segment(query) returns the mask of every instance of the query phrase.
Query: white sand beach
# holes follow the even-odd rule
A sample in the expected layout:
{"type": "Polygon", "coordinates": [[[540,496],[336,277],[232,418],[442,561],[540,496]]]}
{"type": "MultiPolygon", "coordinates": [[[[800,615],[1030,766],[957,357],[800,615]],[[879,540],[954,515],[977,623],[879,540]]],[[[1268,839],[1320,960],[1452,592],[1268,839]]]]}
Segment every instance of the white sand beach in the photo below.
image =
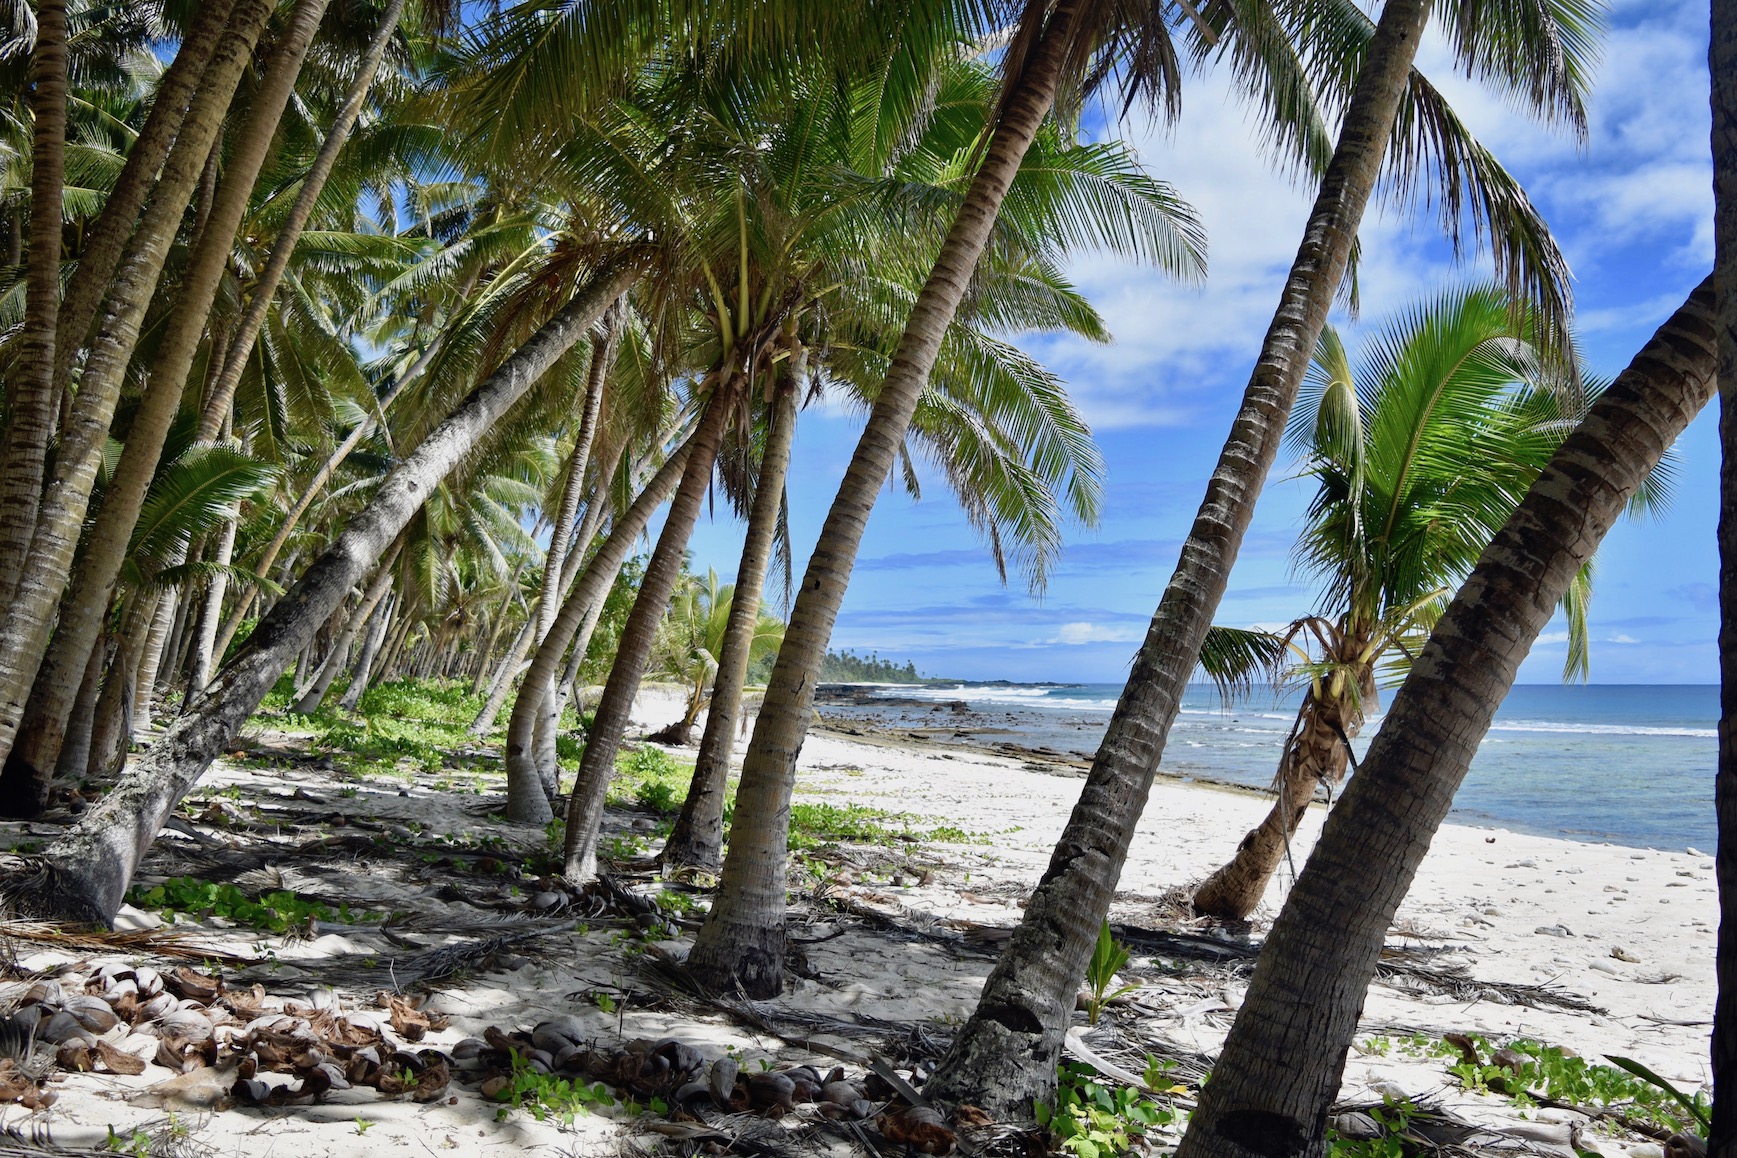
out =
{"type": "MultiPolygon", "coordinates": [[[[1461,965],[1479,982],[1553,986],[1580,995],[1603,1012],[1593,1014],[1509,1004],[1496,992],[1451,997],[1378,980],[1364,1010],[1366,1037],[1377,1046],[1350,1059],[1343,1097],[1378,1101],[1384,1091],[1441,1101],[1474,1120],[1516,1122],[1522,1114],[1503,1100],[1463,1093],[1438,1059],[1380,1048],[1379,1039],[1457,1031],[1503,1040],[1520,1035],[1571,1048],[1592,1061],[1610,1053],[1630,1055],[1690,1090],[1708,1080],[1706,1041],[1714,997],[1713,954],[1717,912],[1711,857],[1689,849],[1661,852],[1539,838],[1500,830],[1450,826],[1440,832],[1389,943],[1441,949],[1432,966],[1461,965]]],[[[941,935],[1015,924],[1079,790],[1080,780],[1015,759],[863,741],[818,729],[802,751],[799,797],[909,813],[914,828],[958,827],[972,842],[846,851],[832,860],[825,891],[848,911],[877,910],[910,929],[941,935]]],[[[619,1139],[650,1128],[617,1115],[582,1115],[570,1126],[507,1114],[458,1081],[434,1106],[386,1100],[372,1089],[349,1089],[311,1106],[204,1110],[169,1099],[170,1116],[140,1092],[175,1075],[155,1063],[137,1078],[75,1073],[56,1080],[57,1104],[33,1115],[10,1106],[4,1126],[66,1146],[105,1146],[110,1132],[180,1130],[205,1153],[259,1158],[420,1153],[613,1153],[619,1139]]],[[[637,1008],[630,997],[608,1013],[589,994],[639,988],[616,933],[601,927],[546,937],[492,969],[449,981],[427,1003],[453,1020],[421,1045],[447,1046],[488,1026],[524,1030],[553,1015],[574,1014],[599,1041],[674,1036],[715,1058],[732,1049],[749,1059],[834,1061],[834,1057],[691,1010],[637,1008]]],[[[969,1015],[993,953],[949,949],[943,939],[896,939],[842,915],[807,919],[792,934],[805,942],[811,972],[768,1008],[931,1026],[937,1034],[969,1015]]],[[[1268,805],[1256,794],[1159,779],[1129,859],[1112,920],[1147,929],[1164,925],[1166,890],[1198,879],[1222,861],[1268,805]]],[[[1124,1049],[1212,1053],[1223,1040],[1243,988],[1230,974],[1171,969],[1161,955],[1137,953],[1126,974],[1141,985],[1116,1018],[1124,1049]]],[[[300,942],[217,928],[185,929],[237,954],[271,952],[278,965],[263,983],[271,999],[308,999],[319,959],[330,954],[399,952],[378,930],[360,926],[300,942]]],[[[343,805],[356,816],[437,831],[480,824],[489,798],[459,796],[417,783],[403,789],[367,784],[343,805]]],[[[214,768],[202,789],[239,785],[243,796],[324,798],[333,786],[317,770],[224,765],[214,768]]],[[[360,863],[343,885],[352,900],[381,907],[406,899],[409,890],[360,863]]],[[[19,965],[38,970],[110,956],[18,942],[19,965]]],[[[1655,1143],[1611,1140],[1588,1130],[1580,1146],[1642,1158],[1658,1154],[1655,1143]]],[[[648,729],[669,719],[675,702],[654,688],[641,697],[639,724],[648,729]]],[[[332,994],[344,1010],[374,1008],[378,985],[358,980],[332,994]]],[[[1282,878],[1252,925],[1256,939],[1283,900],[1282,878]]],[[[1325,813],[1319,808],[1307,819],[1296,852],[1299,865],[1325,813]]],[[[846,1055],[860,1045],[819,1032],[813,1044],[846,1055]]],[[[679,956],[681,937],[662,946],[679,956]]]]}

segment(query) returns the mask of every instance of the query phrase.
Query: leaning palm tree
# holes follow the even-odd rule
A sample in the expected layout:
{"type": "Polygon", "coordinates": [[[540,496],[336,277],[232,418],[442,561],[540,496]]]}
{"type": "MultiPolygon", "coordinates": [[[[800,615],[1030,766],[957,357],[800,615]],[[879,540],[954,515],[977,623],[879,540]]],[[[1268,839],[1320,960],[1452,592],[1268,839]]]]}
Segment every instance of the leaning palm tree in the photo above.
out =
{"type": "MultiPolygon", "coordinates": [[[[1285,630],[1286,643],[1303,659],[1290,673],[1306,686],[1274,780],[1278,797],[1268,818],[1243,838],[1234,858],[1199,886],[1193,904],[1199,914],[1243,920],[1258,904],[1319,784],[1331,789],[1343,779],[1356,738],[1379,684],[1401,679],[1451,596],[1583,411],[1587,393],[1538,346],[1538,317],[1527,310],[1516,334],[1513,303],[1494,285],[1450,291],[1405,312],[1371,342],[1369,358],[1355,374],[1338,335],[1331,327],[1323,333],[1287,437],[1302,457],[1301,475],[1318,484],[1295,553],[1297,564],[1321,589],[1320,607],[1285,630]]],[[[1584,677],[1588,665],[1586,617],[1590,568],[1568,589],[1563,601],[1570,633],[1564,678],[1584,677]]]]}
{"type": "MultiPolygon", "coordinates": [[[[651,673],[672,680],[684,689],[684,708],[681,718],[653,738],[663,743],[688,744],[695,721],[708,706],[735,601],[735,586],[719,582],[716,572],[709,570],[704,580],[688,575],[681,584],[660,627],[651,673]]],[[[755,617],[749,648],[750,664],[774,653],[783,636],[783,622],[762,605],[755,617]]]]}
{"type": "MultiPolygon", "coordinates": [[[[1718,294],[1722,466],[1720,480],[1721,518],[1717,528],[1721,560],[1721,608],[1725,623],[1737,616],[1737,12],[1729,5],[1713,4],[1709,59],[1712,91],[1712,144],[1715,198],[1715,272],[1718,294]]],[[[1711,1052],[1715,1091],[1709,1149],[1716,1158],[1730,1158],[1737,1147],[1737,936],[1737,890],[1730,882],[1730,866],[1737,863],[1737,636],[1723,632],[1719,642],[1722,683],[1720,743],[1715,787],[1720,875],[1721,932],[1715,961],[1718,984],[1711,1052]]]]}
{"type": "Polygon", "coordinates": [[[1718,367],[1714,280],[1709,276],[1643,348],[1564,441],[1450,603],[1387,711],[1382,726],[1262,946],[1251,986],[1183,1140],[1177,1158],[1242,1158],[1251,1152],[1319,1157],[1328,1151],[1324,1128],[1388,930],[1525,655],[1604,536],[1643,487],[1664,453],[1714,394],[1718,367]]]}
{"type": "MultiPolygon", "coordinates": [[[[1070,990],[1084,971],[1168,730],[1197,659],[1314,344],[1347,269],[1362,214],[1382,172],[1390,137],[1400,141],[1391,164],[1401,190],[1418,197],[1425,173],[1439,176],[1450,227],[1469,208],[1484,224],[1501,270],[1561,319],[1566,271],[1553,243],[1518,189],[1411,66],[1431,7],[1425,0],[1390,0],[1374,27],[1355,5],[1207,4],[1192,25],[1206,56],[1226,58],[1272,114],[1268,125],[1281,141],[1318,145],[1317,98],[1343,110],[1338,147],[1324,170],[1314,212],[1177,576],[1150,633],[1063,847],[1071,852],[1045,880],[973,1023],[957,1038],[936,1094],[1019,1115],[1051,1089],[1070,990]]],[[[736,816],[775,818],[786,812],[818,671],[874,501],[890,472],[926,379],[1022,159],[1060,95],[1080,94],[1113,79],[1132,85],[1127,94],[1174,100],[1177,73],[1168,25],[1150,19],[1150,6],[1111,0],[1027,4],[1007,53],[1000,110],[940,258],[912,309],[900,346],[810,560],[745,761],[736,816]]],[[[1466,66],[1518,89],[1542,115],[1580,125],[1588,17],[1578,5],[1527,4],[1518,13],[1501,6],[1455,8],[1447,17],[1466,66]]],[[[764,825],[772,841],[734,841],[715,903],[688,963],[707,984],[770,997],[783,982],[783,835],[774,819],[764,825]]]]}

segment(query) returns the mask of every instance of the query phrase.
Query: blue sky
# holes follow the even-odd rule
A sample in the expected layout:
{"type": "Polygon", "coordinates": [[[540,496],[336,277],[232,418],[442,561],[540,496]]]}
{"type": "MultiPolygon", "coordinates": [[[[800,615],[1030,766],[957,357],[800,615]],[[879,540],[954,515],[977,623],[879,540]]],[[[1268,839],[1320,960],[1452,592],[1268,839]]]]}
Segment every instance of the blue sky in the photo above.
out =
{"type": "MultiPolygon", "coordinates": [[[[1139,120],[1118,127],[1156,175],[1170,181],[1196,206],[1208,228],[1211,271],[1203,287],[1178,287],[1147,268],[1087,257],[1071,273],[1108,320],[1117,340],[1107,348],[1031,335],[1019,341],[1065,378],[1101,445],[1107,465],[1106,506],[1100,527],[1071,529],[1066,550],[1042,597],[999,581],[990,557],[939,480],[926,475],[922,502],[888,491],[874,511],[833,645],[913,660],[925,674],[1021,680],[1120,681],[1168,576],[1243,387],[1306,217],[1309,193],[1273,173],[1253,140],[1245,111],[1212,76],[1187,84],[1181,121],[1170,130],[1139,120]]],[[[1455,73],[1440,42],[1427,43],[1420,63],[1482,140],[1518,176],[1549,221],[1575,272],[1578,330],[1591,369],[1613,375],[1710,269],[1712,255],[1705,0],[1617,0],[1591,100],[1588,145],[1536,125],[1455,73]]],[[[1676,499],[1661,519],[1617,526],[1601,551],[1591,623],[1594,682],[1715,682],[1717,426],[1709,410],[1680,441],[1676,499]]],[[[1351,345],[1394,309],[1488,269],[1476,261],[1455,266],[1434,221],[1375,210],[1363,228],[1362,322],[1335,317],[1351,345]]],[[[1292,573],[1288,557],[1306,494],[1282,460],[1260,503],[1217,621],[1240,626],[1281,624],[1311,608],[1312,592],[1292,573]]],[[[803,416],[792,461],[790,522],[798,577],[860,429],[856,416],[813,408],[803,416]]],[[[742,531],[719,504],[692,541],[695,566],[734,574],[742,531]]],[[[1564,647],[1555,623],[1521,669],[1521,682],[1551,682],[1559,677],[1564,647]]]]}

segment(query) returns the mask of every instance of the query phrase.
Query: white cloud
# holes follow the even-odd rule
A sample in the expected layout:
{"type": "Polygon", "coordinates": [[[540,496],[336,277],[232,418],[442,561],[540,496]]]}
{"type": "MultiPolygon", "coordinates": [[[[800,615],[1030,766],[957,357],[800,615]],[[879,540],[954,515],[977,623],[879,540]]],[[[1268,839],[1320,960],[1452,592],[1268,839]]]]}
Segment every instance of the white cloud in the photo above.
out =
{"type": "Polygon", "coordinates": [[[1043,642],[1051,644],[1076,645],[1092,643],[1105,643],[1138,642],[1144,637],[1144,629],[1136,625],[1101,625],[1088,622],[1073,622],[1062,625],[1055,636],[1043,642]]]}

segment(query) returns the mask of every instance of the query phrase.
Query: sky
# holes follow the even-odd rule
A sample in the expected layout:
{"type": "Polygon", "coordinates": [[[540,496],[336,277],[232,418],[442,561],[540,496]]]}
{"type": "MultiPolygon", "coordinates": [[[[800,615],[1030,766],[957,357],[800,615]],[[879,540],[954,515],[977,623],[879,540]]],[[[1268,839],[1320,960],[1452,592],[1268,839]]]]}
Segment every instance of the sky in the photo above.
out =
{"type": "MultiPolygon", "coordinates": [[[[1069,273],[1107,320],[1116,340],[1105,346],[1037,334],[1015,339],[1061,376],[1095,434],[1106,462],[1105,507],[1098,527],[1070,527],[1064,552],[1044,591],[1033,595],[1015,574],[1003,586],[987,550],[939,479],[925,469],[922,501],[889,489],[876,504],[832,646],[914,662],[923,674],[975,679],[1120,683],[1173,567],[1296,249],[1312,192],[1276,173],[1259,148],[1245,108],[1212,75],[1195,75],[1184,86],[1182,118],[1170,128],[1137,116],[1110,129],[1137,147],[1150,173],[1170,182],[1194,205],[1208,229],[1209,273],[1201,286],[1178,285],[1150,268],[1088,254],[1069,273]]],[[[1427,41],[1418,63],[1471,128],[1521,182],[1549,223],[1574,272],[1577,330],[1589,369],[1614,376],[1712,267],[1706,0],[1616,0],[1589,104],[1590,132],[1584,147],[1563,130],[1537,125],[1499,96],[1456,73],[1441,41],[1427,41]]],[[[1709,409],[1679,441],[1674,498],[1665,514],[1615,527],[1599,554],[1591,619],[1591,680],[1602,683],[1716,683],[1716,415],[1709,409]]],[[[1362,227],[1361,318],[1333,317],[1353,352],[1387,317],[1423,298],[1490,273],[1475,254],[1456,262],[1434,218],[1375,205],[1362,227]]],[[[1308,494],[1283,454],[1258,506],[1216,622],[1237,626],[1278,626],[1314,609],[1314,592],[1289,558],[1308,494]]],[[[803,413],[793,454],[789,518],[797,579],[858,436],[861,417],[816,405],[803,413]]],[[[734,576],[743,529],[718,502],[691,542],[695,568],[734,576]]],[[[1559,680],[1566,636],[1559,621],[1546,629],[1521,670],[1519,683],[1559,680]]]]}

